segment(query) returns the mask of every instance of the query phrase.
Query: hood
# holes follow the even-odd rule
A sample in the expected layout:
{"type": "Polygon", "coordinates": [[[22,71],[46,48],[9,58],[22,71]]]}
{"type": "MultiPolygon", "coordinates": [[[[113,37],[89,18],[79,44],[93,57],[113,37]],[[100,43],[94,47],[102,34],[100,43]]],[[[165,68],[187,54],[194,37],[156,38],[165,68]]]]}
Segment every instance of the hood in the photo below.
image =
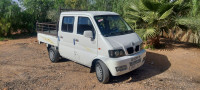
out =
{"type": "Polygon", "coordinates": [[[142,42],[141,38],[135,33],[131,33],[131,34],[122,35],[109,37],[106,37],[107,40],[114,49],[125,49],[131,47],[133,47],[137,45],[140,45],[142,42]]]}

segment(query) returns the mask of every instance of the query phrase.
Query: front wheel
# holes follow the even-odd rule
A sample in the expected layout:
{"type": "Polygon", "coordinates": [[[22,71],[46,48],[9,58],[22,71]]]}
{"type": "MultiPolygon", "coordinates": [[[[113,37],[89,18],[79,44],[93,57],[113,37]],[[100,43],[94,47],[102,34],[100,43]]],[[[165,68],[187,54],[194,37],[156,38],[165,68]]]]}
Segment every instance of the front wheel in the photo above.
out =
{"type": "Polygon", "coordinates": [[[97,61],[95,65],[96,76],[99,81],[100,82],[104,84],[108,82],[109,82],[110,78],[110,73],[106,65],[101,61],[97,61]]]}

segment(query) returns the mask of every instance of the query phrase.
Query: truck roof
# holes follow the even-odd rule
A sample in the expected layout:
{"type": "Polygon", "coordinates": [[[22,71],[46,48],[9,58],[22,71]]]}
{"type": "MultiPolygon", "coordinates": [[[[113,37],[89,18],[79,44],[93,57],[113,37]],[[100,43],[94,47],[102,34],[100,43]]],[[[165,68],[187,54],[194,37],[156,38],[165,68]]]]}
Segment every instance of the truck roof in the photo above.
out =
{"type": "Polygon", "coordinates": [[[120,15],[114,12],[104,11],[68,11],[66,12],[62,12],[61,15],[63,14],[68,15],[88,15],[92,16],[105,15],[120,15]]]}

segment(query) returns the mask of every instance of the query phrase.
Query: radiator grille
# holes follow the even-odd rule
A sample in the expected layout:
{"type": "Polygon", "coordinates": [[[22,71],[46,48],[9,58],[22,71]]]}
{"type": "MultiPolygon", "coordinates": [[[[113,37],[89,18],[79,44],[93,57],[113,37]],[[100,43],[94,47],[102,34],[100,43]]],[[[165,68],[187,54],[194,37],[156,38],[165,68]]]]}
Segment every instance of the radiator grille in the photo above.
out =
{"type": "Polygon", "coordinates": [[[135,52],[138,52],[140,48],[139,44],[137,47],[136,45],[135,52]]]}
{"type": "Polygon", "coordinates": [[[133,54],[135,52],[139,52],[140,48],[140,46],[138,44],[135,48],[131,47],[127,48],[128,55],[129,54],[133,54]]]}
{"type": "Polygon", "coordinates": [[[132,47],[128,48],[127,49],[128,54],[130,54],[134,53],[134,48],[132,47]]]}

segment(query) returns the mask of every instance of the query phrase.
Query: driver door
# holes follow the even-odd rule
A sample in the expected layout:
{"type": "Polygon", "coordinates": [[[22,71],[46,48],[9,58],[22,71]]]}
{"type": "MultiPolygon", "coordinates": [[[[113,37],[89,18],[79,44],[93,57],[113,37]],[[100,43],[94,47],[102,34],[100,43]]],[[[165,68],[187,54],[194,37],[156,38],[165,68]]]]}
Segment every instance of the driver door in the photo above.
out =
{"type": "Polygon", "coordinates": [[[85,16],[80,16],[78,17],[77,28],[77,32],[75,38],[75,57],[77,61],[78,62],[84,65],[89,66],[91,65],[91,63],[93,60],[97,55],[97,43],[96,32],[92,22],[90,18],[85,16]],[[88,38],[83,35],[85,30],[86,32],[87,30],[91,30],[93,33],[93,38],[88,38]]]}

